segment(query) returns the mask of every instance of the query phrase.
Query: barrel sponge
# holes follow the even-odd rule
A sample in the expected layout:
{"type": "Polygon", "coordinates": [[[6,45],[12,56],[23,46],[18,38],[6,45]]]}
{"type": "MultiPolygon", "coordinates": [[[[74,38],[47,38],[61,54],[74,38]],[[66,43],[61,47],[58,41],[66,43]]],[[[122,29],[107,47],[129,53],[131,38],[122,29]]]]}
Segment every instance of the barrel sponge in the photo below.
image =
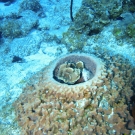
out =
{"type": "MultiPolygon", "coordinates": [[[[72,75],[74,79],[73,83],[70,84],[78,84],[79,82],[76,82],[78,80],[87,76],[87,83],[92,83],[93,80],[96,80],[96,76],[100,76],[102,71],[102,69],[104,66],[104,64],[98,59],[91,56],[89,56],[85,54],[80,54],[82,55],[76,54],[70,54],[72,55],[67,55],[55,61],[55,63],[53,62],[49,69],[50,69],[50,72],[47,73],[51,75],[50,77],[59,82],[60,81],[56,79],[62,78],[60,76],[62,73],[65,77],[67,74],[67,72],[71,74],[73,74],[72,75]],[[85,72],[86,74],[84,74],[84,70],[85,72]],[[87,69],[87,73],[86,72],[87,69]]],[[[70,78],[72,78],[71,76],[70,78]]],[[[81,82],[80,80],[80,84],[81,82]]],[[[70,85],[69,87],[71,87],[70,85]]]]}
{"type": "MultiPolygon", "coordinates": [[[[68,55],[63,56],[58,59],[55,60],[51,63],[49,65],[45,70],[43,74],[44,74],[45,82],[46,84],[44,85],[48,88],[49,88],[48,94],[51,95],[53,91],[53,93],[57,98],[58,99],[66,96],[66,100],[69,101],[73,101],[79,99],[84,98],[83,96],[81,97],[84,93],[83,90],[89,91],[88,92],[90,96],[90,90],[93,94],[96,90],[95,87],[96,83],[100,83],[103,81],[101,81],[104,76],[103,74],[105,69],[104,68],[104,63],[99,59],[95,57],[87,55],[88,54],[74,54],[76,53],[68,55]],[[69,85],[65,83],[61,83],[56,77],[57,77],[57,75],[59,68],[63,63],[67,62],[74,63],[78,63],[79,61],[83,62],[85,66],[85,69],[89,70],[93,75],[90,79],[84,82],[83,80],[81,84],[81,82],[76,84],[76,83],[72,85],[69,85]],[[71,94],[70,95],[70,96],[67,95],[71,94]],[[75,94],[76,96],[76,97],[74,96],[75,94]],[[100,78],[102,79],[99,79],[100,78]]],[[[86,74],[85,76],[87,76],[86,74]]]]}
{"type": "Polygon", "coordinates": [[[127,107],[128,100],[132,93],[130,80],[132,79],[132,70],[128,64],[124,62],[122,58],[117,57],[117,59],[107,56],[100,56],[100,58],[91,55],[80,53],[67,54],[69,55],[62,56],[52,62],[46,67],[34,75],[29,79],[27,84],[22,93],[18,99],[14,104],[17,117],[19,124],[22,128],[22,134],[31,135],[39,135],[48,134],[65,135],[69,134],[74,135],[82,134],[80,135],[101,133],[102,134],[113,134],[114,132],[118,134],[129,134],[129,131],[125,127],[126,123],[130,117],[127,107]],[[75,82],[69,83],[65,82],[59,78],[59,71],[60,73],[62,68],[62,72],[66,72],[63,68],[70,68],[73,74],[77,71],[72,69],[78,69],[79,77],[75,82]],[[128,71],[125,71],[125,67],[128,67],[128,71]],[[127,75],[128,72],[131,73],[127,75]]]}

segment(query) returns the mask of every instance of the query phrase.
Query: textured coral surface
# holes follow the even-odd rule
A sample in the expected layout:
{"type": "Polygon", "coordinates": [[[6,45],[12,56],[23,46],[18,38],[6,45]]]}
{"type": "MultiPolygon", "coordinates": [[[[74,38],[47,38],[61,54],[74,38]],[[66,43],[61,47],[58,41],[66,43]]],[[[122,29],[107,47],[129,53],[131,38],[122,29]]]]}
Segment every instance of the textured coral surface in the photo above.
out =
{"type": "Polygon", "coordinates": [[[85,45],[89,36],[98,34],[103,28],[105,26],[111,22],[111,19],[119,17],[122,12],[123,12],[122,6],[122,1],[115,0],[113,1],[107,1],[101,0],[103,1],[91,0],[83,0],[82,3],[82,5],[78,12],[76,14],[74,18],[74,22],[72,24],[69,28],[68,31],[63,34],[63,40],[64,44],[66,44],[68,50],[72,52],[72,51],[80,49],[82,49],[85,45]]]}
{"type": "Polygon", "coordinates": [[[133,75],[135,71],[129,63],[120,56],[108,56],[105,54],[101,55],[101,54],[98,55],[99,59],[92,56],[82,54],[73,54],[56,60],[49,64],[49,66],[43,69],[32,77],[28,82],[27,86],[24,88],[23,92],[15,103],[16,114],[19,124],[22,128],[22,134],[29,135],[55,135],[53,134],[60,135],[88,135],[86,134],[93,135],[103,135],[108,134],[112,135],[129,134],[130,132],[128,123],[132,124],[133,119],[129,113],[130,103],[130,98],[133,94],[132,85],[133,75]],[[85,82],[73,85],[63,84],[54,79],[54,72],[58,65],[66,60],[72,58],[73,62],[79,61],[83,61],[86,65],[94,74],[93,78],[85,82]]]}
{"type": "MultiPolygon", "coordinates": [[[[61,82],[62,84],[62,82],[68,84],[76,84],[84,82],[91,79],[93,77],[94,71],[93,74],[91,70],[93,68],[92,67],[97,68],[96,67],[96,63],[95,66],[93,63],[90,59],[89,63],[90,61],[89,65],[90,65],[92,65],[93,64],[93,66],[92,66],[91,66],[91,69],[88,69],[87,70],[88,67],[87,68],[88,64],[85,66],[85,65],[84,64],[82,61],[74,62],[75,58],[73,55],[74,59],[73,62],[71,56],[70,58],[69,56],[69,61],[72,61],[72,62],[65,61],[67,62],[60,64],[58,64],[58,65],[54,71],[54,78],[58,80],[57,81],[61,82]]],[[[88,61],[87,59],[84,61],[88,61]]]]}
{"type": "Polygon", "coordinates": [[[59,68],[57,78],[68,84],[74,84],[80,77],[81,71],[82,70],[78,68],[77,69],[76,64],[72,63],[63,63],[65,64],[61,64],[59,68]]]}

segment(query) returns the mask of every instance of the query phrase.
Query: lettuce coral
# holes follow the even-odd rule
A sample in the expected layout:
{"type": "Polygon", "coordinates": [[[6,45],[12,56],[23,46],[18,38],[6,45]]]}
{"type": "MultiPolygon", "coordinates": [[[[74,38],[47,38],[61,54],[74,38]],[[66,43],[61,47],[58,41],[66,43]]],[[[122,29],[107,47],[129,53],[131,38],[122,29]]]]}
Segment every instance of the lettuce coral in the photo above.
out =
{"type": "Polygon", "coordinates": [[[58,71],[56,74],[56,78],[60,81],[63,81],[64,83],[71,84],[79,83],[83,82],[87,80],[91,78],[92,75],[90,71],[87,70],[87,73],[85,67],[84,68],[84,63],[81,61],[79,61],[75,63],[71,62],[68,62],[64,63],[59,66],[58,71]],[[87,76],[87,78],[86,80],[86,76],[87,76]],[[88,75],[84,75],[86,74],[88,75]]]}
{"type": "Polygon", "coordinates": [[[74,84],[80,77],[81,72],[80,69],[76,68],[74,64],[70,63],[65,63],[61,65],[60,65],[57,76],[57,78],[63,81],[68,84],[74,84]]]}

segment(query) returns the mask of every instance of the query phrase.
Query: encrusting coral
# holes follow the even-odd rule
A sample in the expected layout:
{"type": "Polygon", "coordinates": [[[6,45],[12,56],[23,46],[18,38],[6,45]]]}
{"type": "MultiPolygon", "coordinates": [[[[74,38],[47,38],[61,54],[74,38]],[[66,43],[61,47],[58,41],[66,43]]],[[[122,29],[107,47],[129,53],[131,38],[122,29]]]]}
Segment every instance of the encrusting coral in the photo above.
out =
{"type": "Polygon", "coordinates": [[[22,134],[29,135],[45,135],[43,134],[52,135],[54,134],[59,135],[77,135],[98,134],[96,135],[104,134],[102,135],[108,134],[112,135],[129,134],[130,132],[126,125],[133,119],[130,114],[128,109],[130,98],[133,95],[132,84],[134,70],[130,64],[119,55],[115,57],[113,56],[99,55],[97,59],[95,56],[90,56],[86,54],[71,54],[59,58],[54,61],[47,66],[36,74],[29,80],[27,85],[24,89],[18,100],[14,104],[18,121],[20,126],[22,127],[22,134]],[[72,83],[72,85],[67,84],[58,80],[57,75],[62,64],[65,68],[66,64],[67,68],[76,67],[83,63],[81,68],[91,72],[93,76],[89,78],[85,81],[84,80],[77,83],[72,83]],[[71,63],[75,63],[72,66],[71,63]],[[68,63],[65,64],[65,62],[70,62],[68,63]],[[71,67],[68,67],[70,65],[71,67]]]}

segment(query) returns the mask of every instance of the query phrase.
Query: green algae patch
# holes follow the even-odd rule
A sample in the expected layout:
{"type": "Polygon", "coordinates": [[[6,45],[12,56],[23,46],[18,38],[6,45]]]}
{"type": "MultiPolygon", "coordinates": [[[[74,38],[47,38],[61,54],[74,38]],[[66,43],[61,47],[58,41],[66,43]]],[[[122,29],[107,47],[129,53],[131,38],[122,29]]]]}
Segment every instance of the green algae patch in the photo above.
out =
{"type": "Polygon", "coordinates": [[[135,22],[130,24],[129,24],[126,29],[126,33],[129,37],[134,38],[135,38],[135,22]]]}

